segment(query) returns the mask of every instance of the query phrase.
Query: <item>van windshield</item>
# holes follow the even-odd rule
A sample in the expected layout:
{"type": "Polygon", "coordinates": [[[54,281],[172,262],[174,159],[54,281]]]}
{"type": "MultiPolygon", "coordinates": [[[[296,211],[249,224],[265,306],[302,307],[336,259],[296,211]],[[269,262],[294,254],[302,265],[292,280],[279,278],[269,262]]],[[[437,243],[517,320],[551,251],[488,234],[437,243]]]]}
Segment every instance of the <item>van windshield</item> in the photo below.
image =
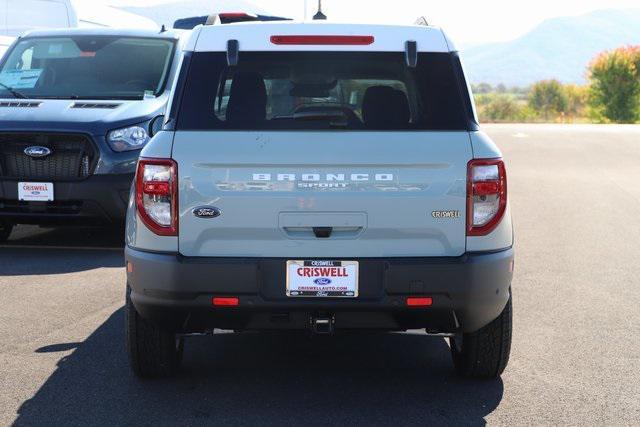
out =
{"type": "Polygon", "coordinates": [[[449,53],[420,53],[417,68],[407,67],[403,53],[381,52],[241,52],[238,66],[227,66],[226,53],[193,53],[190,63],[177,124],[178,129],[245,130],[465,130],[469,125],[462,81],[458,78],[455,58],[449,53]]]}
{"type": "Polygon", "coordinates": [[[72,36],[74,37],[28,38],[19,41],[8,54],[0,69],[0,97],[72,99],[142,99],[146,96],[157,96],[164,90],[172,59],[175,46],[174,41],[165,39],[99,36],[72,36]]]}

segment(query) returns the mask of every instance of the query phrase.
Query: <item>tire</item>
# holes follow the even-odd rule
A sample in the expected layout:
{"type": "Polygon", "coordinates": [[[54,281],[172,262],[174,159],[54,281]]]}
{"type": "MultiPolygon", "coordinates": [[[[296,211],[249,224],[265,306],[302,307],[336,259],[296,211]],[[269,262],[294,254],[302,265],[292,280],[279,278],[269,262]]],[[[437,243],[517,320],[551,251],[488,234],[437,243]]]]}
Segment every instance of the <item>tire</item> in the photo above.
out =
{"type": "Polygon", "coordinates": [[[14,227],[14,224],[4,220],[0,220],[0,242],[4,242],[8,239],[11,234],[14,227]]]}
{"type": "Polygon", "coordinates": [[[476,332],[450,339],[451,352],[455,368],[458,374],[466,378],[487,379],[497,378],[504,372],[509,360],[512,338],[512,300],[510,296],[508,303],[499,317],[483,328],[476,332]]]}
{"type": "Polygon", "coordinates": [[[182,358],[184,342],[183,338],[179,338],[173,333],[164,330],[140,317],[133,304],[130,297],[131,288],[127,287],[125,315],[127,348],[131,368],[137,377],[144,378],[154,378],[169,377],[175,374],[180,365],[182,358]]]}

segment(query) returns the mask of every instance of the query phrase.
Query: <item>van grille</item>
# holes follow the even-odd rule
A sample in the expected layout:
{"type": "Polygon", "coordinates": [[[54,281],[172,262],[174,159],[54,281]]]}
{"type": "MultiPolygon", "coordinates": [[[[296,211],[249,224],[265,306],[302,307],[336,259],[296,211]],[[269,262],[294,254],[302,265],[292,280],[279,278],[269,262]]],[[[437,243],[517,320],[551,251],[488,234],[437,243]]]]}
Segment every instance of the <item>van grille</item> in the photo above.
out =
{"type": "Polygon", "coordinates": [[[27,180],[72,181],[84,179],[91,175],[97,161],[97,153],[91,141],[85,135],[71,134],[54,134],[0,133],[0,176],[6,179],[27,180]],[[51,154],[41,158],[31,157],[25,154],[25,149],[32,146],[45,147],[51,150],[51,154]]]}
{"type": "Polygon", "coordinates": [[[0,199],[0,211],[5,214],[32,214],[37,213],[63,215],[77,215],[81,213],[83,206],[83,201],[61,201],[39,202],[30,202],[0,199]]]}

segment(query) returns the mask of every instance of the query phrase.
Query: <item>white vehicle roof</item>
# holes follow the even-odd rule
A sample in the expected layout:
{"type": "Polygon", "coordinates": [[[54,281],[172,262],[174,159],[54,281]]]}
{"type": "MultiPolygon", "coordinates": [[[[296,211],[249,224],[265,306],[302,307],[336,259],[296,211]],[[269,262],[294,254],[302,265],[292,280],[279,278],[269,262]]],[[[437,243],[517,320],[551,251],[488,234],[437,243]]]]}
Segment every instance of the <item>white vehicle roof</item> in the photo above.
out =
{"type": "Polygon", "coordinates": [[[30,30],[57,28],[96,27],[112,27],[155,30],[160,28],[158,24],[148,18],[101,4],[95,0],[0,0],[0,36],[19,36],[30,30]]]}
{"type": "Polygon", "coordinates": [[[70,28],[78,26],[78,19],[74,8],[70,0],[0,0],[0,34],[7,36],[18,36],[28,30],[38,28],[70,28]]]}
{"type": "Polygon", "coordinates": [[[105,5],[100,4],[94,0],[88,1],[75,1],[74,4],[76,8],[78,19],[78,27],[110,27],[121,28],[144,29],[154,30],[161,27],[151,19],[129,12],[105,5]]]}
{"type": "Polygon", "coordinates": [[[196,27],[186,47],[186,51],[205,52],[213,52],[226,51],[228,40],[238,40],[240,51],[353,51],[384,52],[405,51],[406,41],[416,41],[418,52],[451,52],[456,50],[452,42],[440,28],[422,25],[381,25],[332,23],[324,21],[300,22],[278,22],[253,22],[219,25],[209,25],[196,27]],[[373,42],[365,45],[339,45],[273,44],[271,36],[373,36],[373,42]]]}

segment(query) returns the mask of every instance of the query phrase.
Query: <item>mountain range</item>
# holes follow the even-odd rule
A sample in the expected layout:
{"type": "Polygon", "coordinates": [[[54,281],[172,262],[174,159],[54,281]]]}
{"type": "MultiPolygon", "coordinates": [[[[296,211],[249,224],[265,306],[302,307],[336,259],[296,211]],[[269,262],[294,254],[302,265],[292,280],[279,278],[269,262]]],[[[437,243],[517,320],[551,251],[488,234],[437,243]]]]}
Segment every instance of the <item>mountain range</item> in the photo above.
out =
{"type": "MultiPolygon", "coordinates": [[[[551,18],[545,21],[524,35],[512,41],[473,45],[462,49],[462,56],[466,66],[470,81],[474,83],[504,84],[508,86],[526,86],[540,80],[554,78],[566,83],[582,84],[586,81],[588,64],[598,53],[625,45],[640,44],[640,9],[614,9],[602,10],[579,16],[551,18]]],[[[198,16],[223,11],[244,11],[269,15],[269,11],[258,7],[248,0],[188,0],[173,3],[144,7],[125,7],[127,11],[150,18],[159,24],[164,24],[170,27],[176,19],[192,16],[198,16]]]]}
{"type": "Polygon", "coordinates": [[[523,36],[508,42],[483,44],[463,49],[461,54],[466,66],[470,81],[474,83],[504,84],[508,86],[526,86],[540,80],[555,78],[565,83],[583,84],[586,80],[588,65],[598,53],[627,45],[640,44],[640,9],[616,10],[602,10],[579,16],[554,18],[545,21],[523,36]]]}

